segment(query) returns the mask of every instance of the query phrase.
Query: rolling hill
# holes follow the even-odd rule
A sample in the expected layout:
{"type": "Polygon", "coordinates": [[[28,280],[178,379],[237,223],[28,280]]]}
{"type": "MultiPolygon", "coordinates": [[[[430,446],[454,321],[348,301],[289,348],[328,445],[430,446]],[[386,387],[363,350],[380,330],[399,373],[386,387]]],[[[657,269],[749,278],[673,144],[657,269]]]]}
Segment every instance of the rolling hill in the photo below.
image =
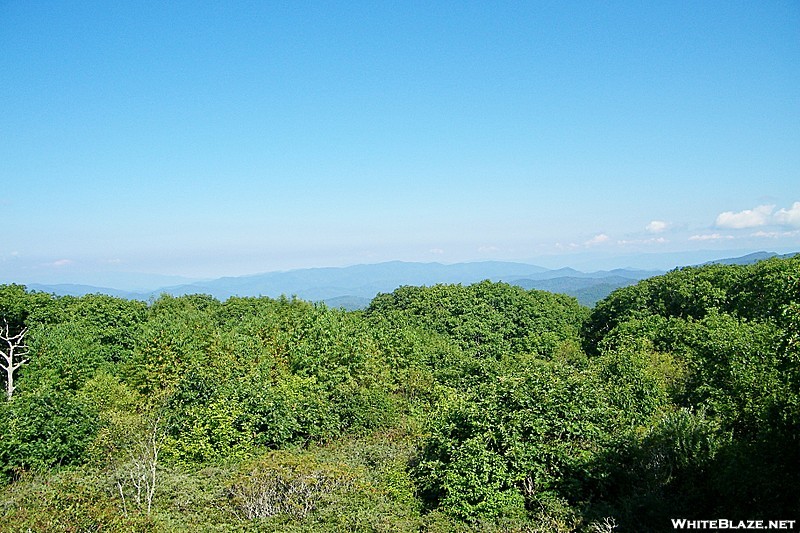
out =
{"type": "MultiPolygon", "coordinates": [[[[343,267],[313,268],[271,272],[237,277],[224,277],[212,280],[164,287],[148,292],[132,292],[114,288],[71,284],[29,284],[30,289],[54,294],[79,296],[85,294],[100,293],[123,298],[146,300],[165,293],[177,296],[191,294],[208,294],[222,301],[233,296],[293,296],[351,310],[365,308],[378,293],[390,292],[402,285],[469,284],[484,280],[502,281],[528,289],[536,289],[575,296],[581,304],[591,306],[618,288],[633,284],[642,279],[662,274],[661,270],[618,269],[584,272],[570,268],[548,269],[535,265],[522,263],[494,261],[448,264],[393,261],[375,264],[365,264],[343,267]]],[[[740,257],[718,260],[713,263],[745,265],[778,255],[770,252],[758,252],[740,257]]]]}

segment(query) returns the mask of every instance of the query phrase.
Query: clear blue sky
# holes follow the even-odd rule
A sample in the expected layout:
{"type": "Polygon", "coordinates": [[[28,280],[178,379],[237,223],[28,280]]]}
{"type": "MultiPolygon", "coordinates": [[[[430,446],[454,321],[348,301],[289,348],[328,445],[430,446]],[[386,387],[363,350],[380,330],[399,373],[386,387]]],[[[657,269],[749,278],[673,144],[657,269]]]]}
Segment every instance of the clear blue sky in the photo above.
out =
{"type": "Polygon", "coordinates": [[[0,1],[0,281],[74,280],[113,271],[212,277],[311,266],[332,266],[393,260],[453,262],[490,259],[569,264],[569,257],[614,256],[697,250],[800,250],[800,2],[582,2],[48,2],[0,1]]]}

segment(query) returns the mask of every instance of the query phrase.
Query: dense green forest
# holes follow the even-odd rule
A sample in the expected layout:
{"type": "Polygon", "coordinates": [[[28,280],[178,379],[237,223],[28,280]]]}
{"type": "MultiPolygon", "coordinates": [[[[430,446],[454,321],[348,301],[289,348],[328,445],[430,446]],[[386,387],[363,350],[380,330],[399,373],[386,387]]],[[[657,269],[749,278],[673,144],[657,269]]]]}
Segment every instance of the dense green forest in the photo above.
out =
{"type": "Polygon", "coordinates": [[[0,531],[571,531],[608,532],[672,531],[671,518],[797,519],[800,505],[800,257],[768,260],[749,266],[709,266],[681,269],[617,290],[589,310],[570,297],[498,283],[404,287],[376,297],[365,311],[348,312],[289,298],[231,298],[223,303],[208,296],[161,297],[148,303],[105,296],[56,297],[14,285],[0,285],[1,377],[7,397],[0,401],[0,531]]]}

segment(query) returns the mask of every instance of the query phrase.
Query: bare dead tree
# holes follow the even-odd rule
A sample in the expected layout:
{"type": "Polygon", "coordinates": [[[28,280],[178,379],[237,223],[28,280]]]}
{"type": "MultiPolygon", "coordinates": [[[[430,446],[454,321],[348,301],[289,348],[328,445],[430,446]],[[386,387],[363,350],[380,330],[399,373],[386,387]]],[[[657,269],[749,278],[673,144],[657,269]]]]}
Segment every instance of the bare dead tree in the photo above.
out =
{"type": "Polygon", "coordinates": [[[287,514],[303,520],[320,505],[327,495],[348,484],[349,480],[323,468],[308,469],[289,466],[272,465],[256,468],[229,488],[229,495],[238,511],[242,512],[247,519],[265,518],[281,514],[287,514]]]}
{"type": "Polygon", "coordinates": [[[156,419],[150,425],[146,433],[130,452],[128,462],[118,470],[115,484],[122,500],[123,512],[127,517],[128,511],[126,492],[130,493],[130,498],[139,510],[143,510],[150,515],[157,484],[158,457],[162,444],[162,429],[160,425],[160,419],[156,419]]]}
{"type": "Polygon", "coordinates": [[[616,530],[618,525],[613,517],[605,517],[602,522],[592,522],[590,525],[592,529],[590,530],[594,533],[610,533],[616,530]]]}
{"type": "Polygon", "coordinates": [[[12,335],[7,321],[3,319],[3,324],[0,328],[0,365],[6,373],[6,391],[7,399],[10,400],[15,389],[14,382],[14,372],[24,364],[28,362],[27,355],[27,347],[24,342],[24,338],[28,330],[25,326],[19,333],[12,335]]]}

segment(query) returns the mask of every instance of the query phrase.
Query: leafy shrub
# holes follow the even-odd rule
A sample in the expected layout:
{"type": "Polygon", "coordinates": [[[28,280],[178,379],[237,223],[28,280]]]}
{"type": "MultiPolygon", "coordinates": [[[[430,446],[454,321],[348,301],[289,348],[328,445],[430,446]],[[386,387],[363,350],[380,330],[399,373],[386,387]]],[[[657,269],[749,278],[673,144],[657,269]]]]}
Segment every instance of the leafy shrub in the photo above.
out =
{"type": "Polygon", "coordinates": [[[272,448],[323,440],[337,434],[340,428],[340,422],[327,398],[327,393],[314,377],[286,376],[281,378],[275,383],[254,378],[243,383],[237,392],[241,408],[237,423],[247,434],[251,435],[254,443],[272,448]]]}
{"type": "Polygon", "coordinates": [[[81,388],[106,362],[101,351],[99,342],[77,324],[68,322],[54,325],[39,326],[32,330],[29,348],[31,362],[21,370],[20,390],[45,385],[52,388],[75,391],[81,388]]]}
{"type": "Polygon", "coordinates": [[[575,501],[581,497],[592,476],[589,467],[596,454],[608,440],[616,419],[601,384],[593,374],[559,363],[548,363],[529,358],[526,364],[521,361],[504,369],[496,377],[465,393],[456,393],[442,402],[431,420],[430,434],[425,440],[414,472],[421,496],[429,508],[439,508],[464,520],[498,518],[562,499],[575,501]]]}
{"type": "Polygon", "coordinates": [[[47,388],[43,388],[14,396],[10,401],[0,406],[0,463],[4,473],[8,475],[31,469],[44,469],[58,465],[78,464],[82,461],[85,451],[93,439],[98,428],[98,420],[96,414],[85,404],[69,393],[47,388]]]}
{"type": "Polygon", "coordinates": [[[576,337],[587,312],[574,298],[535,290],[528,291],[508,284],[485,281],[464,287],[460,285],[437,285],[430,287],[402,287],[389,294],[380,294],[372,302],[367,311],[367,315],[382,314],[401,311],[420,324],[452,339],[466,352],[474,357],[498,359],[511,353],[532,353],[549,358],[559,342],[576,337]]]}
{"type": "Polygon", "coordinates": [[[721,430],[718,423],[704,413],[682,409],[666,415],[642,435],[631,433],[617,445],[598,458],[600,468],[610,472],[602,483],[600,500],[611,501],[623,526],[631,530],[646,531],[662,529],[670,517],[683,516],[699,518],[713,514],[716,496],[711,488],[717,455],[730,441],[730,436],[721,430]]]}
{"type": "Polygon", "coordinates": [[[125,517],[111,494],[105,487],[103,472],[88,469],[63,469],[56,472],[26,474],[5,491],[3,500],[0,504],[0,531],[24,531],[47,532],[55,531],[76,532],[103,531],[141,533],[162,531],[149,517],[138,515],[125,517]]]}

